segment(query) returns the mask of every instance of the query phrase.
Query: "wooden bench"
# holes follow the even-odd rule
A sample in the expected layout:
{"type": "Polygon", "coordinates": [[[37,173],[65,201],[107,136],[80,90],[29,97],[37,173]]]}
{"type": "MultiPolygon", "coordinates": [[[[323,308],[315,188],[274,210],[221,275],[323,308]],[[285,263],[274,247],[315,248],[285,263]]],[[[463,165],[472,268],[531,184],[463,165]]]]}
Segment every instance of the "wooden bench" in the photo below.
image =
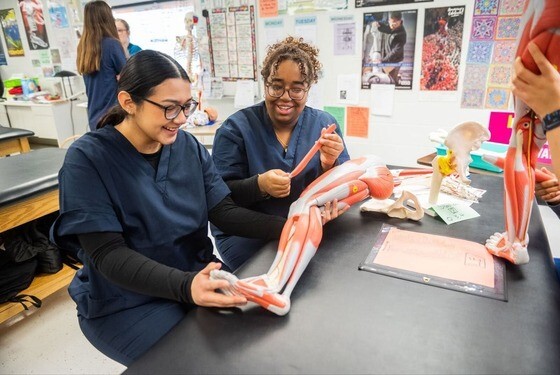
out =
{"type": "Polygon", "coordinates": [[[16,153],[25,153],[30,151],[28,137],[33,136],[35,133],[29,130],[0,126],[0,157],[2,157],[16,153]]]}
{"type": "MultiPolygon", "coordinates": [[[[66,150],[55,148],[48,148],[0,159],[0,220],[0,233],[59,210],[58,172],[63,162],[66,150]]],[[[24,294],[30,294],[42,299],[69,285],[76,270],[64,265],[63,269],[55,274],[45,274],[37,275],[29,288],[20,293],[24,294]]],[[[5,303],[0,305],[0,324],[23,311],[24,307],[19,303],[5,303]]]]}

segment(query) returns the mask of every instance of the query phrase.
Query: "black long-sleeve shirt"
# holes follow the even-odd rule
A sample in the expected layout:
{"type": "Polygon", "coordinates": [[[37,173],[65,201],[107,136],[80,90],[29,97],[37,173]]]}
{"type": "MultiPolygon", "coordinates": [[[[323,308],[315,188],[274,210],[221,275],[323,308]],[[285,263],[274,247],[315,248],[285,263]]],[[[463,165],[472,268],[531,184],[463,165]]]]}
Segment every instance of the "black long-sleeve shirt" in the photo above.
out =
{"type": "MultiPolygon", "coordinates": [[[[109,232],[97,233],[78,234],[78,238],[83,249],[94,267],[109,280],[119,286],[135,292],[161,298],[169,299],[185,303],[193,303],[191,295],[191,284],[197,272],[185,272],[159,263],[141,254],[127,246],[122,233],[109,232]]],[[[246,209],[235,204],[229,195],[209,211],[209,220],[224,232],[246,237],[270,240],[279,238],[285,223],[286,219],[278,216],[269,215],[246,209]]],[[[156,169],[159,161],[160,152],[149,155],[143,155],[148,162],[156,169]]]]}

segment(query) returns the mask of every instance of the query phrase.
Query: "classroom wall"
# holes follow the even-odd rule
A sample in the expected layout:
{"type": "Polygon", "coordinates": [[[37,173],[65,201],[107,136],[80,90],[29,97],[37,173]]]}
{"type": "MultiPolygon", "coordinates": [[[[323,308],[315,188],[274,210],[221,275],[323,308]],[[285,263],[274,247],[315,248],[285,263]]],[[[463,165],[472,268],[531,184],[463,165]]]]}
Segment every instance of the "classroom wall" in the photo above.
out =
{"type": "MultiPolygon", "coordinates": [[[[342,74],[361,74],[363,14],[367,12],[379,12],[397,10],[418,9],[418,19],[416,34],[413,90],[395,90],[393,115],[389,117],[369,115],[369,138],[345,137],[351,157],[372,153],[380,156],[389,164],[415,167],[417,158],[435,151],[435,146],[429,139],[429,133],[440,128],[448,130],[455,125],[465,121],[476,121],[488,127],[489,110],[460,109],[461,94],[472,20],[474,0],[437,0],[430,2],[359,8],[354,8],[354,2],[350,0],[349,9],[332,12],[316,12],[317,24],[318,46],[324,70],[323,78],[319,82],[323,105],[341,106],[337,102],[337,75],[342,74]],[[461,65],[458,92],[428,92],[419,90],[420,70],[424,21],[424,8],[466,5],[461,60],[461,65]],[[339,16],[348,15],[353,16],[356,27],[356,54],[352,56],[335,56],[333,50],[334,43],[333,28],[330,17],[334,15],[339,16]]],[[[258,59],[262,62],[266,51],[265,19],[260,18],[257,26],[258,48],[258,59]]],[[[295,18],[300,15],[283,15],[285,32],[293,35],[295,18]]],[[[360,90],[358,106],[370,107],[371,90],[360,90]]]]}
{"type": "MultiPolygon", "coordinates": [[[[46,0],[41,0],[47,33],[49,40],[49,49],[45,50],[31,50],[27,38],[21,12],[19,8],[18,0],[1,0],[1,5],[0,9],[14,9],[24,50],[24,56],[18,56],[10,57],[7,50],[6,41],[3,35],[0,37],[6,57],[7,65],[0,66],[0,76],[5,80],[13,76],[25,75],[29,77],[36,77],[40,78],[39,83],[48,88],[52,86],[53,79],[44,79],[43,73],[41,69],[33,66],[32,60],[39,60],[41,51],[48,51],[50,54],[50,49],[61,49],[57,36],[62,32],[69,36],[67,40],[70,42],[69,49],[75,51],[77,47],[77,38],[74,34],[74,27],[70,13],[70,9],[67,8],[69,27],[64,29],[55,29],[52,24],[49,16],[48,3],[46,0]]],[[[75,57],[70,58],[66,61],[63,60],[63,69],[76,72],[75,63],[75,57]]],[[[84,89],[83,84],[83,80],[79,77],[71,78],[72,87],[77,89],[74,92],[84,89]]],[[[57,0],[57,2],[66,4],[68,0],[57,0]]]]}

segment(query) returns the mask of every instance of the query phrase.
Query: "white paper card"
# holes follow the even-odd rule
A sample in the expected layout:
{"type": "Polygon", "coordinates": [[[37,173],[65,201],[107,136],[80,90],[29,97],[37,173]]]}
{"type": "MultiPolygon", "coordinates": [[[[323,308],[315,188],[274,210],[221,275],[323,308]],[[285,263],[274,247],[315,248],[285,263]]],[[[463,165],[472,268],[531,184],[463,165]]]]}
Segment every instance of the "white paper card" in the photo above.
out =
{"type": "Polygon", "coordinates": [[[337,80],[337,99],[338,103],[345,104],[357,104],[359,100],[360,77],[356,74],[351,74],[347,75],[338,75],[337,80]]]}
{"type": "Polygon", "coordinates": [[[254,104],[254,99],[255,95],[254,90],[254,80],[236,80],[236,88],[234,102],[234,108],[245,108],[250,106],[254,104]]]}
{"type": "Polygon", "coordinates": [[[370,106],[372,115],[387,116],[392,116],[393,111],[394,101],[395,85],[384,85],[371,85],[371,104],[370,106]]]}

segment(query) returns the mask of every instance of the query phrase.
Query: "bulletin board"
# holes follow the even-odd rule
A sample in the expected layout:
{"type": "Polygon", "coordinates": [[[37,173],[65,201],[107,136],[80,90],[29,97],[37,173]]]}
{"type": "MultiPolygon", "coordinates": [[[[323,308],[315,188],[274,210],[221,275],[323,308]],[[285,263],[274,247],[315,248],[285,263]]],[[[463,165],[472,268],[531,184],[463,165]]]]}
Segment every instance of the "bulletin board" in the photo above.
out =
{"type": "Polygon", "coordinates": [[[235,81],[239,79],[244,79],[257,80],[257,66],[255,24],[255,6],[242,5],[237,7],[219,8],[211,9],[209,13],[209,20],[207,24],[209,40],[211,67],[212,76],[223,79],[225,81],[235,81]]]}

